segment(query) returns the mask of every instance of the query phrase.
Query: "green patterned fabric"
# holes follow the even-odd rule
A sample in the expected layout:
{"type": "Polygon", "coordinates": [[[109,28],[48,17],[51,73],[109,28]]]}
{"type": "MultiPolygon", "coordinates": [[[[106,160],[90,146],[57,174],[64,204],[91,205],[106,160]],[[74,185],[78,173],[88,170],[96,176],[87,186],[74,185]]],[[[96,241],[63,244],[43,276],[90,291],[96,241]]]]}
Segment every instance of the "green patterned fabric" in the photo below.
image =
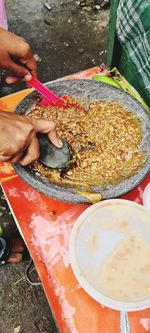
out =
{"type": "Polygon", "coordinates": [[[117,32],[118,38],[124,51],[126,56],[133,65],[134,70],[137,78],[138,78],[140,85],[144,92],[150,107],[150,0],[120,0],[117,12],[116,30],[117,32]]]}

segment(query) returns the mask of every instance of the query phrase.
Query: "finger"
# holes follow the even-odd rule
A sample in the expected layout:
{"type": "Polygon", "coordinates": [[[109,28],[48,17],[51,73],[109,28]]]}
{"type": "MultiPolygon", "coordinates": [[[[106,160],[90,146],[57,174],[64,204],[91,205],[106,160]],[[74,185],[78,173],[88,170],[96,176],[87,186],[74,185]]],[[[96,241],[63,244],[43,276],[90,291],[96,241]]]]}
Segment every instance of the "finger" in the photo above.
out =
{"type": "Polygon", "coordinates": [[[36,133],[43,133],[47,134],[50,140],[56,147],[61,148],[62,148],[63,144],[63,143],[58,136],[56,131],[54,122],[42,119],[32,119],[32,120],[36,133]]]}
{"type": "Polygon", "coordinates": [[[32,53],[31,48],[28,53],[27,52],[26,56],[22,57],[24,58],[20,60],[22,64],[24,64],[29,71],[30,72],[36,77],[37,77],[37,63],[32,53]]]}
{"type": "Polygon", "coordinates": [[[29,146],[28,146],[25,156],[18,162],[23,166],[25,166],[33,162],[39,158],[40,154],[39,144],[37,139],[36,136],[34,136],[31,141],[29,146]]]}
{"type": "MultiPolygon", "coordinates": [[[[13,84],[17,82],[20,82],[22,79],[23,78],[18,78],[13,76],[9,76],[5,78],[7,79],[5,80],[7,84],[13,84]]],[[[28,73],[23,79],[26,83],[27,82],[30,81],[32,77],[30,73],[28,73]]]]}
{"type": "Polygon", "coordinates": [[[22,157],[24,153],[22,152],[23,153],[19,153],[14,156],[15,155],[11,156],[1,156],[0,159],[1,161],[11,163],[17,163],[22,157]]]}
{"type": "Polygon", "coordinates": [[[13,253],[11,254],[10,254],[9,258],[7,260],[8,263],[13,263],[11,264],[15,263],[18,263],[22,261],[22,257],[23,257],[22,253],[13,253]]]}
{"type": "Polygon", "coordinates": [[[30,58],[26,65],[26,67],[32,74],[33,75],[36,77],[37,77],[37,63],[35,59],[34,58],[33,56],[31,59],[30,58]]]}
{"type": "Polygon", "coordinates": [[[18,163],[22,158],[24,154],[25,153],[21,153],[13,157],[9,160],[9,163],[18,163]]]}
{"type": "Polygon", "coordinates": [[[36,133],[42,133],[47,134],[50,140],[56,147],[60,148],[64,145],[58,136],[56,131],[54,122],[52,121],[47,120],[43,119],[32,119],[32,120],[36,133]]]}
{"type": "Polygon", "coordinates": [[[28,73],[29,75],[29,71],[23,66],[18,64],[9,57],[6,60],[5,66],[7,69],[8,70],[12,71],[15,75],[18,79],[18,77],[22,77],[22,78],[26,76],[28,73]]]}
{"type": "Polygon", "coordinates": [[[7,76],[5,80],[7,84],[13,84],[20,81],[21,79],[18,78],[13,76],[8,76],[8,78],[7,76]]]}
{"type": "Polygon", "coordinates": [[[10,157],[6,156],[0,156],[0,161],[8,163],[14,163],[18,162],[18,158],[16,155],[15,157],[9,156],[10,157]]]}
{"type": "Polygon", "coordinates": [[[58,136],[56,130],[54,129],[47,133],[49,139],[56,147],[61,148],[62,148],[63,144],[63,143],[58,136]]]}
{"type": "Polygon", "coordinates": [[[27,74],[24,78],[24,80],[27,84],[29,80],[30,81],[32,77],[30,72],[29,74],[27,74]]]}
{"type": "MultiPolygon", "coordinates": [[[[17,82],[20,82],[22,79],[23,78],[18,78],[13,76],[9,76],[5,78],[7,79],[5,80],[7,84],[13,84],[17,82]]],[[[27,82],[30,81],[32,77],[30,73],[28,73],[23,79],[26,83],[27,82]]]]}
{"type": "Polygon", "coordinates": [[[0,156],[0,161],[5,162],[10,162],[11,158],[9,155],[9,157],[7,156],[0,156]]]}

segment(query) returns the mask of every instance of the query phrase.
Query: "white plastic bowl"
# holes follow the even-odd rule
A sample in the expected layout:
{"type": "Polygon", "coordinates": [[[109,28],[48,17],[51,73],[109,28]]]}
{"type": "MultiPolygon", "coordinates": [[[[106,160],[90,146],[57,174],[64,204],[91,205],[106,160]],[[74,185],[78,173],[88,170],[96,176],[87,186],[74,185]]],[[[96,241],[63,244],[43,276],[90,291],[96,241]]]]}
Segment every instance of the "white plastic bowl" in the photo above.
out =
{"type": "MultiPolygon", "coordinates": [[[[98,302],[110,308],[121,311],[136,311],[148,308],[150,307],[150,297],[148,294],[148,298],[130,302],[122,301],[106,296],[103,292],[98,290],[97,286],[97,282],[95,279],[96,273],[95,275],[96,270],[98,271],[108,257],[113,254],[115,249],[130,232],[138,234],[150,247],[150,212],[140,205],[134,202],[118,199],[112,199],[95,204],[86,209],[80,216],[74,224],[70,240],[70,260],[73,271],[78,281],[85,291],[94,299],[98,302]],[[115,232],[112,227],[106,227],[105,223],[113,226],[114,221],[121,221],[121,219],[129,221],[129,225],[124,230],[115,232]],[[96,243],[94,245],[94,238],[96,243]]],[[[123,270],[127,270],[127,262],[123,270]]],[[[129,283],[131,278],[129,275],[129,283]]],[[[148,276],[150,282],[150,275],[149,277],[148,276]]]]}

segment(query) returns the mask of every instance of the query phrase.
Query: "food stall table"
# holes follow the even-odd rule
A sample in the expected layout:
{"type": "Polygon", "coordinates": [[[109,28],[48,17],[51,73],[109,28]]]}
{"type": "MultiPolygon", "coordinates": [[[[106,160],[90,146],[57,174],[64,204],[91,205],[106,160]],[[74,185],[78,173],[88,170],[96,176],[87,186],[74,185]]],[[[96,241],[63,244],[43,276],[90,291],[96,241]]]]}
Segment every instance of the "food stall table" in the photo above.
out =
{"type": "MultiPolygon", "coordinates": [[[[81,287],[77,281],[72,271],[70,264],[68,247],[70,234],[74,223],[78,217],[89,205],[65,203],[55,200],[44,195],[35,190],[25,183],[15,172],[10,164],[0,162],[0,171],[1,185],[18,228],[27,246],[32,257],[48,301],[59,331],[62,333],[120,333],[120,316],[119,312],[107,308],[93,300],[81,287]]],[[[150,308],[142,311],[129,313],[129,320],[131,333],[141,333],[150,332],[150,308]]],[[[0,99],[0,108],[7,111],[13,111],[18,103],[27,95],[31,92],[31,89],[27,89],[0,99]]],[[[122,198],[134,201],[142,204],[142,196],[144,188],[150,181],[150,175],[149,174],[140,185],[129,193],[123,196],[122,198]]],[[[85,78],[90,79],[96,74],[101,72],[101,67],[95,67],[65,78],[68,79],[85,78]]]]}

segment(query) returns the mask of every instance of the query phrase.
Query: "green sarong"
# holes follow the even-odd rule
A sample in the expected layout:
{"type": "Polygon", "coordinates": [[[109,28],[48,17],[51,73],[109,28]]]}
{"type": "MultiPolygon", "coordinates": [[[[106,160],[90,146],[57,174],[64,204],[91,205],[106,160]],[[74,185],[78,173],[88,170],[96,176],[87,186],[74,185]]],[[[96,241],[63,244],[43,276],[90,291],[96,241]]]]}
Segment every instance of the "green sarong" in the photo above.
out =
{"type": "Polygon", "coordinates": [[[139,91],[149,105],[150,107],[150,0],[120,0],[118,7],[117,13],[117,17],[116,28],[117,34],[125,55],[124,61],[128,62],[125,71],[127,70],[128,74],[131,78],[130,83],[134,85],[139,91]],[[130,67],[130,73],[128,72],[130,67]]]}

